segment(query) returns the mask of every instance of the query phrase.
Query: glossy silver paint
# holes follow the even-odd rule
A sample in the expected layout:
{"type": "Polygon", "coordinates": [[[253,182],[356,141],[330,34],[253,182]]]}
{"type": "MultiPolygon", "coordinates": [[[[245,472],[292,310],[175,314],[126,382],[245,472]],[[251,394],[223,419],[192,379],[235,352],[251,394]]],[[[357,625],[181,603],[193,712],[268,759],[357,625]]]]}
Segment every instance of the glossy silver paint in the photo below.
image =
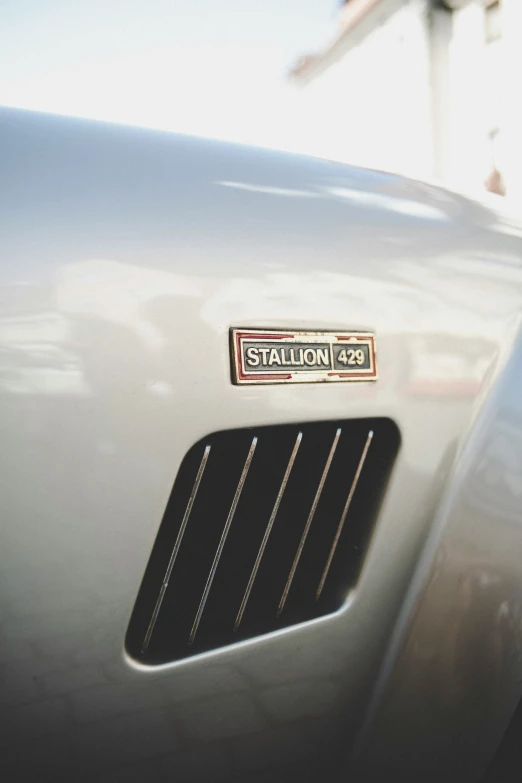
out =
{"type": "Polygon", "coordinates": [[[519,342],[498,384],[481,413],[451,481],[405,603],[364,728],[359,739],[351,772],[357,780],[372,781],[384,773],[410,780],[438,781],[445,779],[465,782],[481,780],[522,693],[522,397],[522,346],[519,342]]]}
{"type": "MultiPolygon", "coordinates": [[[[266,769],[267,779],[326,775],[345,757],[370,705],[366,730],[384,748],[404,690],[412,716],[438,708],[433,720],[415,725],[414,741],[429,749],[435,727],[456,752],[425,759],[444,773],[459,756],[463,781],[487,761],[514,705],[515,655],[519,637],[520,556],[517,505],[521,417],[511,378],[519,372],[518,340],[522,299],[521,228],[485,206],[428,185],[317,160],[148,131],[2,109],[0,116],[0,520],[1,703],[5,720],[0,737],[4,769],[22,779],[44,770],[56,779],[74,779],[242,780],[266,769]],[[123,650],[128,620],[179,464],[188,448],[207,433],[224,428],[360,416],[390,416],[400,428],[402,444],[359,584],[337,614],[185,662],[153,668],[137,665],[123,650]],[[230,384],[228,329],[234,325],[271,329],[358,330],[376,333],[379,369],[378,383],[240,387],[230,384]],[[471,674],[465,660],[474,647],[475,624],[491,636],[471,674]],[[482,731],[492,740],[477,762],[462,746],[482,731]],[[443,718],[471,687],[483,710],[464,698],[454,723],[443,718]],[[426,681],[425,650],[435,658],[440,688],[426,681]],[[441,608],[448,620],[440,629],[446,652],[432,643],[441,608]],[[478,727],[492,698],[499,709],[478,727]]],[[[417,769],[407,754],[402,769],[417,769]]],[[[364,734],[357,749],[364,758],[364,734]]]]}

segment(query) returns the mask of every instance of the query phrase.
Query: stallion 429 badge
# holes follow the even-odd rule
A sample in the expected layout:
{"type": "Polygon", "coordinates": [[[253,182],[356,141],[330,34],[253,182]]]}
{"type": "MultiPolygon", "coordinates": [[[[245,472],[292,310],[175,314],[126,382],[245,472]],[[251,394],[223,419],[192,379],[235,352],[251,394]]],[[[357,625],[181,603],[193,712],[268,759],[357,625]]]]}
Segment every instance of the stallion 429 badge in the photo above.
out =
{"type": "Polygon", "coordinates": [[[282,383],[373,381],[377,379],[375,339],[374,334],[363,332],[302,332],[282,330],[275,331],[238,329],[231,329],[232,376],[234,384],[259,384],[282,383]]]}

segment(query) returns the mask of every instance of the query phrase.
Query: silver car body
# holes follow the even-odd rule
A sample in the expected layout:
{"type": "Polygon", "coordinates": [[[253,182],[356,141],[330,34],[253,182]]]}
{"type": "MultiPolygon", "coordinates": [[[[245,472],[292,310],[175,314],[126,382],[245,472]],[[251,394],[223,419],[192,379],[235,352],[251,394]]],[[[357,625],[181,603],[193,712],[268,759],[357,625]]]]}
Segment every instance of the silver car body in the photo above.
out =
{"type": "Polygon", "coordinates": [[[520,224],[491,207],[430,185],[319,160],[152,131],[4,109],[0,111],[0,700],[3,717],[0,744],[6,779],[37,779],[154,780],[290,779],[293,773],[373,780],[397,770],[407,780],[478,780],[490,761],[520,696],[522,640],[522,417],[521,386],[522,236],[520,224]],[[379,416],[393,418],[401,432],[401,445],[359,582],[336,614],[178,663],[147,668],[129,657],[123,643],[136,596],[181,459],[193,443],[215,430],[292,422],[379,416]],[[379,376],[377,383],[232,386],[227,332],[232,327],[373,331],[377,340],[379,376]]]}

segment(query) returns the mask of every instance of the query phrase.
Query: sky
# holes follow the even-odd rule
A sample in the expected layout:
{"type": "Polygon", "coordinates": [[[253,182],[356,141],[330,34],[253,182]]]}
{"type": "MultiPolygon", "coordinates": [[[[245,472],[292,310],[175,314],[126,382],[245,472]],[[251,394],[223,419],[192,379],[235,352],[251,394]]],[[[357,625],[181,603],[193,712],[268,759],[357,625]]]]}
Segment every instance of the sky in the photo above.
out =
{"type": "Polygon", "coordinates": [[[298,90],[285,79],[290,65],[302,54],[317,50],[336,33],[339,0],[0,0],[0,105],[11,106],[152,127],[284,149],[302,149],[305,132],[299,114],[298,90]]]}

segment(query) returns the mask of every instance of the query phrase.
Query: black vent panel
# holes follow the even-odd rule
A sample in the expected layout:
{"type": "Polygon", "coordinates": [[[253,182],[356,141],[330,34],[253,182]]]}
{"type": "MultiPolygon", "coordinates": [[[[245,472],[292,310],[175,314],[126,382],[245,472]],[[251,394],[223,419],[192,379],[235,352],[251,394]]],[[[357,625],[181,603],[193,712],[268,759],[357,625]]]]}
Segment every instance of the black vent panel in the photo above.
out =
{"type": "Polygon", "coordinates": [[[382,496],[400,441],[396,425],[389,419],[355,420],[263,427],[214,433],[192,446],[181,464],[141,586],[127,635],[128,653],[145,663],[156,664],[180,659],[331,613],[340,607],[357,580],[382,496]]]}

